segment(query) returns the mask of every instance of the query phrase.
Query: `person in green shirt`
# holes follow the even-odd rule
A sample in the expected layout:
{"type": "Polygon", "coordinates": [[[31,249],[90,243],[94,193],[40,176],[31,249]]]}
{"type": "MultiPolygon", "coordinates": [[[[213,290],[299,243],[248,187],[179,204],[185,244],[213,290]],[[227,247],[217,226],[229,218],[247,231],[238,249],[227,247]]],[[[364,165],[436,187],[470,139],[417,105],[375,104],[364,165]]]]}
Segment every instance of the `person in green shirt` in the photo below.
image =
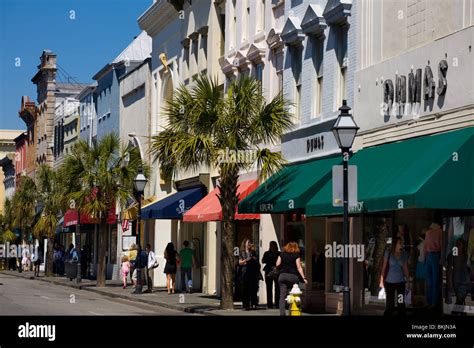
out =
{"type": "Polygon", "coordinates": [[[189,247],[190,245],[189,241],[185,240],[183,243],[184,248],[179,252],[180,260],[180,270],[182,290],[191,293],[192,287],[192,271],[195,267],[195,263],[194,250],[189,247]],[[185,281],[187,276],[187,282],[185,281]],[[188,284],[188,286],[185,285],[188,284]]]}

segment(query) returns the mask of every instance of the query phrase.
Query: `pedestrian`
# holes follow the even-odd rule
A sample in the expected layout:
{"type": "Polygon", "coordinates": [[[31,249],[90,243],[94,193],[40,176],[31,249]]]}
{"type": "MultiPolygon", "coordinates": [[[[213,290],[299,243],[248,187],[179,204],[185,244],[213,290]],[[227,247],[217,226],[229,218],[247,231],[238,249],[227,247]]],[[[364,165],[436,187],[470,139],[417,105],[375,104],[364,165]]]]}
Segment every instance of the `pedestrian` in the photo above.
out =
{"type": "Polygon", "coordinates": [[[136,283],[133,277],[133,275],[135,268],[135,263],[137,255],[137,246],[136,244],[132,244],[130,247],[128,254],[128,258],[130,263],[130,275],[133,288],[137,287],[136,286],[136,283]]]}
{"type": "Polygon", "coordinates": [[[29,250],[29,246],[25,244],[23,244],[22,251],[22,259],[21,264],[23,271],[28,271],[30,268],[31,259],[31,255],[29,250]]]}
{"type": "Polygon", "coordinates": [[[280,295],[278,283],[278,279],[268,277],[268,275],[276,265],[277,260],[280,253],[278,249],[278,245],[276,241],[271,241],[269,245],[269,250],[266,251],[263,256],[262,261],[265,265],[263,269],[265,276],[266,289],[267,299],[267,307],[272,310],[274,302],[277,307],[279,306],[279,299],[280,295]],[[273,298],[273,287],[275,287],[275,301],[273,298]]]}
{"type": "Polygon", "coordinates": [[[175,283],[177,268],[177,252],[172,242],[168,243],[164,252],[164,256],[166,260],[164,271],[166,275],[166,283],[168,294],[175,293],[175,283]]]}
{"type": "Polygon", "coordinates": [[[380,281],[380,287],[385,288],[386,300],[386,309],[384,314],[388,316],[393,314],[395,300],[396,300],[399,315],[405,315],[405,299],[406,283],[409,279],[408,266],[408,253],[404,250],[403,241],[400,237],[396,237],[393,241],[390,249],[385,252],[380,281]]]}
{"type": "Polygon", "coordinates": [[[146,246],[147,260],[147,267],[146,271],[147,281],[147,290],[144,292],[148,292],[152,293],[153,291],[153,270],[159,266],[155,253],[151,250],[151,244],[147,244],[146,246]]]}
{"type": "Polygon", "coordinates": [[[121,273],[123,281],[123,289],[126,289],[127,285],[127,277],[130,271],[131,266],[127,255],[123,255],[125,256],[122,256],[121,269],[121,273]]]}
{"type": "Polygon", "coordinates": [[[70,244],[67,251],[65,255],[66,260],[69,261],[78,261],[78,254],[73,244],[70,244]]]}
{"type": "Polygon", "coordinates": [[[301,262],[301,250],[296,242],[289,242],[284,246],[283,251],[280,255],[277,260],[276,266],[280,271],[278,282],[280,289],[280,301],[279,305],[280,315],[285,317],[286,313],[286,299],[288,290],[290,289],[301,280],[307,285],[307,280],[304,274],[301,262]]]}
{"type": "Polygon", "coordinates": [[[179,256],[180,266],[181,286],[181,290],[191,293],[192,287],[192,271],[195,267],[196,263],[195,261],[194,250],[190,248],[190,243],[186,239],[183,243],[183,247],[180,251],[179,256]],[[185,280],[187,276],[187,281],[185,280]]]}
{"type": "Polygon", "coordinates": [[[448,257],[448,264],[447,271],[448,275],[449,287],[453,289],[456,297],[455,305],[458,307],[453,312],[453,314],[466,314],[463,310],[465,304],[465,300],[470,289],[470,269],[468,263],[467,242],[461,238],[456,240],[455,247],[448,257]]]}
{"type": "Polygon", "coordinates": [[[258,299],[257,295],[259,278],[261,277],[260,270],[260,264],[259,264],[255,248],[250,239],[247,238],[242,241],[239,257],[239,262],[241,278],[242,294],[242,301],[244,310],[256,309],[258,304],[258,299]]]}
{"type": "Polygon", "coordinates": [[[34,270],[34,275],[35,277],[39,277],[40,266],[43,262],[43,254],[44,252],[42,244],[40,243],[38,247],[37,246],[35,251],[34,270]]]}
{"type": "Polygon", "coordinates": [[[147,260],[148,258],[146,252],[142,250],[140,245],[138,245],[137,248],[135,260],[134,259],[133,265],[134,271],[133,269],[132,279],[135,283],[135,287],[141,287],[143,286],[145,281],[146,281],[146,274],[147,260]],[[140,270],[140,279],[138,279],[138,270],[140,270]]]}
{"type": "Polygon", "coordinates": [[[434,308],[438,303],[440,291],[440,264],[442,240],[442,231],[440,225],[436,223],[432,223],[426,233],[424,246],[426,269],[426,287],[428,307],[434,308]]]}

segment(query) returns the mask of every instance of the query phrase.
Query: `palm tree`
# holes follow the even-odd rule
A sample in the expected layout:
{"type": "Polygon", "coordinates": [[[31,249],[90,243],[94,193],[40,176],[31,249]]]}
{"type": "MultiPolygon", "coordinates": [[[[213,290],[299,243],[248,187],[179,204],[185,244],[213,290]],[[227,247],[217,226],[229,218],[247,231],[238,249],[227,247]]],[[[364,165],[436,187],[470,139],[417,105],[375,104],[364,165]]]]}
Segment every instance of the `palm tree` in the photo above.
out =
{"type": "Polygon", "coordinates": [[[0,214],[0,243],[12,242],[16,239],[16,235],[12,232],[13,226],[13,219],[12,202],[9,198],[5,198],[4,210],[3,214],[0,214]]]}
{"type": "Polygon", "coordinates": [[[46,266],[46,276],[53,276],[53,247],[56,230],[61,215],[65,210],[66,201],[65,196],[65,187],[62,183],[61,176],[55,171],[48,166],[43,165],[39,167],[36,177],[37,196],[41,207],[40,216],[34,225],[33,232],[35,238],[40,239],[44,237],[48,239],[47,247],[46,266]]]}
{"type": "Polygon", "coordinates": [[[231,83],[226,94],[223,96],[216,80],[212,80],[203,75],[198,77],[193,88],[189,90],[183,85],[178,88],[172,100],[168,101],[164,109],[164,117],[168,120],[164,130],[152,139],[150,149],[155,158],[160,164],[162,173],[169,178],[179,170],[198,170],[202,166],[218,168],[220,177],[220,194],[219,198],[222,209],[221,309],[233,309],[233,279],[234,259],[233,254],[235,233],[234,218],[236,206],[238,202],[237,185],[240,170],[252,168],[256,163],[260,179],[264,179],[281,167],[284,162],[281,153],[269,150],[265,145],[279,142],[282,134],[293,125],[288,110],[289,103],[279,94],[267,103],[261,92],[261,83],[253,78],[243,76],[231,83]],[[240,161],[235,156],[229,161],[223,158],[226,150],[238,152],[252,153],[253,161],[240,161]]]}
{"type": "Polygon", "coordinates": [[[84,140],[80,140],[75,144],[71,153],[65,157],[61,170],[61,174],[69,190],[68,198],[72,199],[80,212],[100,220],[98,249],[97,287],[105,287],[106,273],[107,216],[109,211],[117,202],[124,207],[126,200],[133,194],[133,180],[141,166],[147,176],[150,169],[143,165],[138,148],[130,146],[121,147],[119,137],[112,133],[103,137],[100,142],[91,146],[84,140]]]}
{"type": "Polygon", "coordinates": [[[27,176],[21,176],[18,189],[12,199],[13,221],[13,226],[21,228],[23,235],[23,241],[26,241],[34,225],[35,216],[37,199],[38,198],[36,185],[33,179],[27,176]]]}

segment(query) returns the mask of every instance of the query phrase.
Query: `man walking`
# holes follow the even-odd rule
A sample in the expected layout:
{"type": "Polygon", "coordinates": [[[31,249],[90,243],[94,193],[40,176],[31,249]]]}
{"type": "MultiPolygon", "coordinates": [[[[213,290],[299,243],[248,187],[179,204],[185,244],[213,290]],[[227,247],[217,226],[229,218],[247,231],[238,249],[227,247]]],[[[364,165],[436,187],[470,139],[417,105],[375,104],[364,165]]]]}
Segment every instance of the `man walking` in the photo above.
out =
{"type": "Polygon", "coordinates": [[[153,270],[158,267],[158,262],[156,258],[155,254],[151,249],[151,244],[147,244],[146,246],[147,260],[146,276],[147,282],[147,290],[144,292],[151,293],[152,293],[153,283],[153,270]]]}
{"type": "Polygon", "coordinates": [[[180,252],[180,256],[181,270],[180,270],[182,290],[191,293],[192,287],[192,271],[195,267],[195,262],[194,251],[189,247],[190,245],[189,241],[185,240],[183,243],[184,248],[180,252]],[[186,280],[186,275],[187,277],[187,283],[186,280]],[[188,284],[188,286],[185,285],[188,284]]]}

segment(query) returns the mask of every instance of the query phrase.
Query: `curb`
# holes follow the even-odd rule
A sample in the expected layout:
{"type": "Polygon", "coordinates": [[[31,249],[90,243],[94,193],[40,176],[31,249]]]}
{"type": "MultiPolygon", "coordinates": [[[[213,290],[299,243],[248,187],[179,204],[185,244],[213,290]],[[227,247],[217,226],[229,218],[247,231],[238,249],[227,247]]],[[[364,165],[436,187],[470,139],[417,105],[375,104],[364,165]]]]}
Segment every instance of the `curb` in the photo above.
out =
{"type": "Polygon", "coordinates": [[[28,280],[35,280],[75,289],[93,292],[107,297],[114,298],[124,299],[129,301],[143,303],[169,309],[195,314],[199,314],[213,316],[219,316],[218,314],[210,313],[212,312],[207,310],[201,309],[195,309],[191,307],[185,307],[166,303],[162,302],[157,302],[137,297],[130,297],[125,295],[117,294],[112,293],[105,291],[92,287],[80,285],[76,285],[75,283],[68,284],[50,279],[38,278],[31,276],[28,277],[18,274],[5,273],[1,272],[1,274],[18,278],[22,278],[28,280]]]}

